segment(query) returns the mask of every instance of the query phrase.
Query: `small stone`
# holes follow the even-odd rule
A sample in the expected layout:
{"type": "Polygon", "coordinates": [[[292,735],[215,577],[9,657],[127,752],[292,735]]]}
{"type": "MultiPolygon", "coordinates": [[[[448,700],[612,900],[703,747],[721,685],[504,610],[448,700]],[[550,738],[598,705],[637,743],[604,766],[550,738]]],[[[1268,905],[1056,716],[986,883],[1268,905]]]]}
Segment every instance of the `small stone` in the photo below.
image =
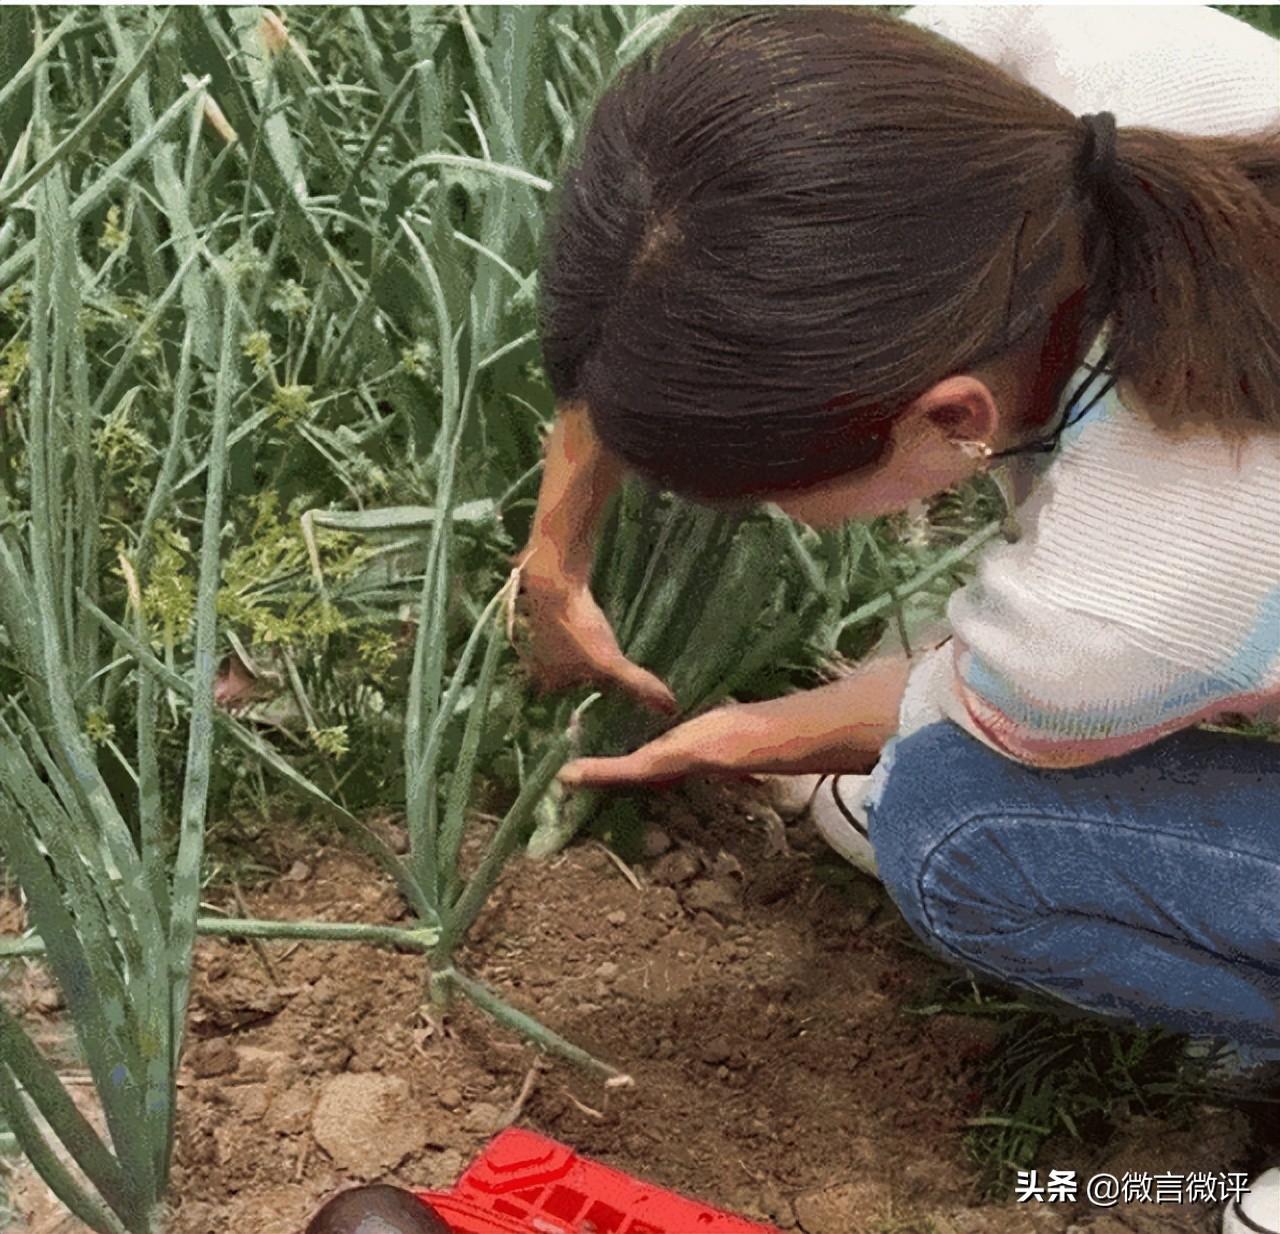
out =
{"type": "Polygon", "coordinates": [[[619,967],[615,962],[609,961],[605,961],[599,965],[595,971],[595,975],[604,981],[613,981],[617,976],[619,971],[619,967]]]}
{"type": "Polygon", "coordinates": [[[697,853],[690,849],[677,849],[662,856],[653,864],[652,873],[653,880],[661,885],[672,886],[679,886],[695,879],[702,867],[702,862],[697,853]]]}
{"type": "Polygon", "coordinates": [[[297,860],[292,864],[290,868],[282,877],[282,881],[294,883],[306,882],[311,876],[311,868],[305,861],[297,860]]]}
{"type": "Polygon", "coordinates": [[[641,840],[641,855],[646,860],[653,860],[667,852],[672,847],[672,840],[665,830],[655,824],[649,824],[644,829],[641,840]]]}
{"type": "Polygon", "coordinates": [[[462,1095],[457,1088],[450,1086],[441,1089],[437,1095],[437,1099],[442,1107],[449,1110],[456,1110],[462,1105],[462,1095]]]}
{"type": "Polygon", "coordinates": [[[626,924],[628,919],[625,911],[621,910],[615,910],[607,915],[606,920],[610,926],[618,927],[626,924]]]}
{"type": "Polygon", "coordinates": [[[467,1113],[464,1119],[464,1127],[468,1130],[485,1133],[491,1133],[498,1129],[503,1120],[503,1112],[495,1105],[485,1102],[477,1102],[467,1113]]]}

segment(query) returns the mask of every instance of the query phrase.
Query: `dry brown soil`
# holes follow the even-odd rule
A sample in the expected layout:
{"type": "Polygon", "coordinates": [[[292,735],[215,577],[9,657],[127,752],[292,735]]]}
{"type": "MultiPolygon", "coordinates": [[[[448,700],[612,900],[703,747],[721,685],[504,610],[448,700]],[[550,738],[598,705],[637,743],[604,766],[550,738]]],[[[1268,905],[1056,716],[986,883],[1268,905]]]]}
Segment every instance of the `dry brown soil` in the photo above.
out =
{"type": "MultiPolygon", "coordinates": [[[[469,942],[462,965],[567,1037],[630,1072],[634,1087],[612,1088],[566,1064],[546,1060],[464,1004],[440,1027],[421,1015],[424,974],[421,958],[361,946],[201,941],[182,1100],[171,1234],[296,1234],[319,1201],[354,1181],[378,1179],[416,1187],[447,1187],[494,1130],[513,1119],[602,1160],[719,1205],[807,1234],[1207,1234],[1218,1227],[1211,1211],[1190,1207],[981,1204],[962,1138],[982,1095],[974,1079],[992,1030],[973,1018],[908,1014],[939,966],[921,952],[877,883],[861,879],[839,888],[820,878],[819,841],[803,822],[781,829],[757,789],[706,785],[655,796],[649,858],[632,868],[637,887],[600,845],[580,845],[548,864],[513,863],[469,942]]],[[[284,824],[270,838],[278,876],[243,894],[254,916],[386,922],[403,916],[395,892],[362,857],[284,824]]],[[[1206,1109],[1190,1129],[1136,1120],[1108,1145],[1047,1148],[1044,1167],[1241,1170],[1259,1155],[1256,1131],[1239,1111],[1206,1109]]],[[[14,1182],[33,1234],[70,1234],[41,1184],[21,1173],[14,1182]]],[[[27,1009],[56,1023],[56,995],[29,969],[19,986],[27,1009]]],[[[220,891],[210,898],[234,913],[235,899],[220,891]]]]}

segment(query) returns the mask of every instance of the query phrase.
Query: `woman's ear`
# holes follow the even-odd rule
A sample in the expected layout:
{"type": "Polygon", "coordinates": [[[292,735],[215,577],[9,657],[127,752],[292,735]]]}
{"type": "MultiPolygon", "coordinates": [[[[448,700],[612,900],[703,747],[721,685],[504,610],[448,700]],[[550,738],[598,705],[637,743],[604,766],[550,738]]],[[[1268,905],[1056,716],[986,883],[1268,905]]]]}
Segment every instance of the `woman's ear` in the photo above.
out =
{"type": "Polygon", "coordinates": [[[954,440],[993,443],[1000,428],[1000,415],[995,396],[990,387],[976,376],[963,374],[947,378],[936,384],[915,400],[907,410],[907,416],[915,418],[921,428],[928,426],[954,440]]]}

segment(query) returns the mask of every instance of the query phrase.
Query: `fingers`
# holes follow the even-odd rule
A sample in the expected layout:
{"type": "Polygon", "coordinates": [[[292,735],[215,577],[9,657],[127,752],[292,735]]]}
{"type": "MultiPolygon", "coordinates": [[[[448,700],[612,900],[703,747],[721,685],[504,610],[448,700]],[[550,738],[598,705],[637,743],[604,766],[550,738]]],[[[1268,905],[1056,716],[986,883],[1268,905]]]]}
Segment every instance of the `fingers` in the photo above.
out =
{"type": "Polygon", "coordinates": [[[658,676],[627,659],[618,644],[614,633],[603,613],[589,595],[577,597],[570,607],[545,614],[532,625],[533,638],[516,646],[517,656],[541,690],[550,691],[589,681],[618,687],[647,709],[669,717],[679,713],[679,704],[673,692],[658,676]]]}
{"type": "Polygon", "coordinates": [[[648,752],[643,748],[629,755],[610,758],[588,758],[573,760],[561,769],[558,778],[568,788],[603,788],[642,784],[655,786],[677,782],[689,773],[689,768],[648,752]]]}
{"type": "Polygon", "coordinates": [[[620,688],[644,708],[670,718],[680,713],[679,703],[670,688],[656,675],[619,656],[602,663],[596,660],[574,664],[539,662],[530,657],[521,660],[538,692],[550,693],[589,681],[620,688]]]}
{"type": "Polygon", "coordinates": [[[595,632],[597,636],[584,645],[595,679],[601,683],[617,685],[647,709],[669,716],[677,714],[680,707],[673,692],[658,676],[627,659],[618,646],[611,631],[606,627],[595,632]]]}
{"type": "Polygon", "coordinates": [[[667,716],[675,716],[679,710],[679,703],[670,688],[656,675],[624,658],[620,658],[610,666],[607,672],[608,679],[615,683],[648,709],[667,716]]]}

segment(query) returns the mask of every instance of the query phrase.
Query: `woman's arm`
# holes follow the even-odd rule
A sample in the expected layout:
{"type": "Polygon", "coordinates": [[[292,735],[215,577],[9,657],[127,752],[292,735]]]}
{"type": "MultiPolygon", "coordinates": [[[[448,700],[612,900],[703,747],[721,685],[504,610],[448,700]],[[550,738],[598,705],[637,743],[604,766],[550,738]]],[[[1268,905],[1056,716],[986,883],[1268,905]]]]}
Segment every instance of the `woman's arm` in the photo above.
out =
{"type": "Polygon", "coordinates": [[[588,585],[593,561],[595,532],[602,512],[622,480],[622,467],[604,448],[593,431],[585,406],[575,404],[561,409],[547,443],[544,471],[529,540],[518,559],[525,588],[550,594],[588,585]]]}
{"type": "Polygon", "coordinates": [[[873,767],[884,744],[894,735],[911,662],[901,655],[884,655],[868,661],[850,676],[822,687],[763,702],[722,707],[683,723],[631,754],[619,757],[578,759],[566,765],[560,774],[561,782],[573,787],[671,783],[691,774],[734,775],[766,772],[780,774],[867,772],[873,767]]]}
{"type": "Polygon", "coordinates": [[[585,406],[575,405],[562,408],[547,444],[545,466],[529,540],[515,561],[521,572],[521,610],[528,620],[524,659],[543,687],[554,690],[585,681],[621,686],[645,706],[671,715],[678,707],[673,693],[658,677],[625,659],[606,617],[590,593],[590,577],[595,553],[595,536],[602,513],[623,478],[622,465],[606,451],[592,429],[585,406]]]}

